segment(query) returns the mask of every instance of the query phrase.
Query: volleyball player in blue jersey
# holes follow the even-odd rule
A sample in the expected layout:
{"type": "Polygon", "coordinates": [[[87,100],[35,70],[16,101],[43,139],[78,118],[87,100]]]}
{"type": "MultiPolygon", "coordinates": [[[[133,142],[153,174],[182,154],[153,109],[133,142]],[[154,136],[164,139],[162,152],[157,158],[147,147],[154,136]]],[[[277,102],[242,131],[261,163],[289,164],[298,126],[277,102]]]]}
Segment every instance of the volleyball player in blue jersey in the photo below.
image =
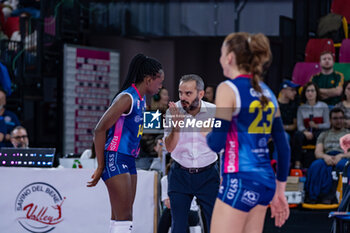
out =
{"type": "Polygon", "coordinates": [[[220,61],[225,76],[230,78],[218,86],[216,98],[216,119],[221,120],[222,124],[220,129],[214,128],[212,132],[207,135],[207,143],[212,150],[218,152],[224,149],[224,153],[222,157],[222,181],[214,208],[211,226],[211,233],[242,233],[253,233],[262,232],[267,206],[271,203],[271,217],[275,217],[275,225],[281,227],[289,216],[289,207],[284,194],[289,167],[290,148],[285,136],[276,98],[272,92],[261,80],[262,72],[269,66],[271,59],[271,53],[268,39],[262,34],[251,35],[247,33],[232,33],[226,37],[222,46],[220,61]],[[270,164],[267,142],[272,135],[278,152],[277,178],[270,164]]]}
{"type": "Polygon", "coordinates": [[[107,187],[109,194],[112,212],[110,224],[109,233],[130,233],[132,228],[132,208],[136,192],[136,186],[137,178],[135,160],[139,152],[139,144],[143,131],[143,113],[146,107],[145,98],[145,94],[154,95],[161,89],[164,78],[164,73],[161,65],[157,60],[138,54],[131,61],[126,79],[121,89],[114,99],[110,106],[101,118],[96,127],[94,133],[94,140],[95,150],[98,162],[98,167],[92,176],[92,180],[88,182],[88,187],[95,186],[102,177],[107,187]]]}

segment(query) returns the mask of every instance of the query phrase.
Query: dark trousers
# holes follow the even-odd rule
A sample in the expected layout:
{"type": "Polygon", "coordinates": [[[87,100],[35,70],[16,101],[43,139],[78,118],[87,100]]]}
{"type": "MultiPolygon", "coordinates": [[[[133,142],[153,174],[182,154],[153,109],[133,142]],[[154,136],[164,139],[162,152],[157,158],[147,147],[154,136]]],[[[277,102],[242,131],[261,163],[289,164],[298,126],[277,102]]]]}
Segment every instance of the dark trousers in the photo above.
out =
{"type": "MultiPolygon", "coordinates": [[[[171,226],[171,210],[167,208],[166,207],[163,211],[158,224],[158,228],[157,233],[168,233],[169,229],[171,226]]],[[[189,226],[197,226],[199,222],[199,216],[197,211],[192,211],[192,209],[189,213],[189,215],[188,222],[189,226]]],[[[189,227],[186,232],[190,233],[189,232],[189,227]]]]}
{"type": "Polygon", "coordinates": [[[188,227],[188,215],[193,197],[196,196],[197,202],[201,208],[205,230],[206,228],[209,233],[212,213],[216,198],[219,186],[219,175],[218,166],[216,165],[198,173],[190,173],[189,171],[182,169],[178,163],[174,162],[172,165],[168,175],[168,195],[170,199],[172,222],[171,228],[173,233],[183,233],[187,231],[188,227]]]}
{"type": "MultiPolygon", "coordinates": [[[[343,170],[348,159],[341,159],[334,167],[330,166],[325,163],[324,159],[317,159],[312,163],[307,172],[307,177],[305,185],[305,189],[310,200],[317,200],[317,198],[323,197],[326,199],[332,199],[332,197],[335,197],[338,181],[333,179],[332,171],[336,171],[339,172],[343,170]]],[[[333,157],[341,152],[336,151],[332,151],[327,153],[333,157]]]]}
{"type": "Polygon", "coordinates": [[[292,158],[292,162],[299,161],[305,166],[306,165],[310,165],[315,159],[314,155],[312,153],[309,159],[309,157],[303,157],[303,151],[302,146],[304,145],[313,144],[311,145],[316,145],[316,142],[317,138],[323,130],[314,130],[313,133],[313,139],[311,140],[307,140],[303,132],[299,131],[295,132],[294,137],[294,139],[292,145],[293,145],[292,149],[292,153],[293,157],[292,158]]]}

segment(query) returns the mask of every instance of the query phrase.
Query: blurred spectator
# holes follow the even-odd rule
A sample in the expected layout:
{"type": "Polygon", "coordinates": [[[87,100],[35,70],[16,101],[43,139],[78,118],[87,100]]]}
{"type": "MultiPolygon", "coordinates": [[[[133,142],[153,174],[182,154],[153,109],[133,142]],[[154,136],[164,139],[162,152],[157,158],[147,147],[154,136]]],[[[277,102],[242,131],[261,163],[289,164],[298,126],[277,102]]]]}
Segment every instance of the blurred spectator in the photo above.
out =
{"type": "Polygon", "coordinates": [[[150,167],[150,170],[154,170],[161,171],[162,156],[163,150],[163,141],[162,139],[163,135],[159,135],[155,138],[153,146],[154,150],[157,154],[157,157],[153,159],[152,163],[150,167]]]}
{"type": "Polygon", "coordinates": [[[24,13],[31,14],[29,15],[33,18],[40,18],[40,1],[33,1],[35,2],[39,2],[39,5],[35,6],[32,2],[32,5],[25,5],[21,4],[19,8],[16,9],[11,12],[11,16],[19,16],[24,13]]]}
{"type": "MultiPolygon", "coordinates": [[[[19,42],[21,41],[24,43],[24,48],[27,50],[35,50],[37,45],[37,31],[34,22],[32,15],[27,12],[23,12],[18,16],[14,16],[8,17],[4,24],[2,28],[5,34],[11,41],[15,41],[19,42]],[[20,30],[20,19],[23,18],[25,24],[24,31],[22,32],[20,30]],[[23,36],[23,42],[21,33],[25,34],[23,36]]],[[[15,50],[16,46],[12,45],[8,48],[11,50],[15,50]]]]}
{"type": "MultiPolygon", "coordinates": [[[[0,116],[0,142],[3,142],[5,140],[6,130],[6,125],[3,117],[0,116]]],[[[3,147],[3,143],[0,143],[0,148],[3,147]]]]}
{"type": "MultiPolygon", "coordinates": [[[[160,121],[162,127],[163,118],[165,113],[168,108],[169,98],[168,91],[166,88],[162,87],[159,92],[159,93],[153,96],[152,95],[151,103],[147,110],[150,111],[155,111],[159,110],[159,111],[162,115],[160,121]]],[[[154,150],[155,143],[155,139],[162,133],[147,133],[146,130],[142,136],[140,143],[140,152],[139,157],[158,157],[158,153],[154,150]]]]}
{"type": "Polygon", "coordinates": [[[345,128],[350,128],[350,85],[350,81],[346,81],[343,86],[342,97],[342,101],[336,104],[335,107],[339,107],[340,108],[344,111],[345,117],[344,124],[345,122],[345,128]]]}
{"type": "Polygon", "coordinates": [[[167,153],[164,147],[164,144],[162,138],[163,138],[163,134],[161,134],[156,137],[154,141],[154,150],[157,154],[157,158],[154,158],[150,167],[150,170],[165,171],[165,168],[162,169],[163,153],[167,153]]]}
{"type": "Polygon", "coordinates": [[[2,8],[2,12],[6,20],[10,15],[11,15],[12,11],[17,9],[19,0],[7,0],[2,2],[3,6],[2,8]]]}
{"type": "Polygon", "coordinates": [[[168,108],[169,98],[168,91],[166,88],[162,87],[159,92],[159,93],[153,96],[152,97],[151,101],[151,105],[149,109],[151,111],[155,111],[159,110],[162,114],[166,114],[165,113],[168,108]]]}
{"type": "Polygon", "coordinates": [[[289,133],[290,136],[292,136],[297,127],[297,110],[298,106],[295,100],[296,95],[297,93],[296,88],[300,86],[288,80],[286,80],[282,83],[281,88],[281,90],[278,98],[278,102],[284,127],[285,131],[289,133]]]}
{"type": "Polygon", "coordinates": [[[314,158],[302,158],[302,146],[305,145],[311,144],[315,145],[316,140],[320,133],[324,130],[330,128],[329,115],[329,109],[326,103],[319,101],[319,90],[316,84],[309,82],[303,87],[303,90],[301,96],[302,101],[304,104],[299,107],[297,113],[297,131],[294,136],[293,156],[292,160],[295,161],[295,168],[300,168],[302,165],[302,159],[304,162],[304,167],[307,167],[311,163],[314,158]]]}
{"type": "Polygon", "coordinates": [[[320,89],[320,99],[325,102],[329,105],[333,106],[338,103],[342,99],[340,98],[342,91],[342,87],[344,80],[344,75],[338,71],[334,71],[333,67],[334,65],[334,59],[332,53],[328,51],[326,51],[322,53],[321,52],[320,61],[321,72],[311,77],[310,81],[316,84],[320,89]]]}
{"type": "Polygon", "coordinates": [[[216,87],[211,85],[208,85],[205,90],[205,94],[204,95],[203,100],[211,103],[215,103],[215,95],[216,87]]]}
{"type": "Polygon", "coordinates": [[[12,147],[12,144],[10,140],[11,138],[10,133],[16,126],[20,125],[19,119],[18,118],[15,113],[6,109],[5,110],[6,102],[6,92],[2,89],[0,89],[0,116],[3,117],[5,123],[6,129],[5,133],[6,132],[4,140],[1,141],[1,146],[4,147],[12,147]]]}
{"type": "Polygon", "coordinates": [[[26,129],[22,126],[17,126],[11,131],[10,136],[11,134],[11,139],[10,139],[13,146],[13,147],[18,148],[29,148],[29,142],[28,135],[26,129]]]}
{"type": "Polygon", "coordinates": [[[331,129],[321,133],[317,141],[315,152],[316,159],[311,165],[308,170],[306,185],[306,189],[310,203],[321,202],[324,204],[330,204],[336,202],[335,197],[337,182],[333,182],[332,174],[332,170],[343,171],[345,164],[350,156],[350,152],[345,153],[341,147],[339,142],[340,138],[349,133],[350,131],[344,128],[344,112],[339,108],[333,108],[330,112],[331,129]]]}
{"type": "MultiPolygon", "coordinates": [[[[300,86],[294,83],[289,80],[284,80],[281,85],[280,94],[279,92],[278,101],[279,107],[283,123],[284,128],[286,132],[287,139],[292,146],[293,141],[290,139],[292,139],[297,127],[297,112],[298,104],[296,100],[296,96],[297,92],[296,88],[300,86]]],[[[271,159],[277,159],[277,151],[274,146],[272,138],[269,139],[268,144],[271,159]]]]}
{"type": "Polygon", "coordinates": [[[0,86],[3,91],[8,95],[11,95],[12,91],[11,86],[12,85],[9,70],[6,65],[4,65],[0,60],[0,86]]]}

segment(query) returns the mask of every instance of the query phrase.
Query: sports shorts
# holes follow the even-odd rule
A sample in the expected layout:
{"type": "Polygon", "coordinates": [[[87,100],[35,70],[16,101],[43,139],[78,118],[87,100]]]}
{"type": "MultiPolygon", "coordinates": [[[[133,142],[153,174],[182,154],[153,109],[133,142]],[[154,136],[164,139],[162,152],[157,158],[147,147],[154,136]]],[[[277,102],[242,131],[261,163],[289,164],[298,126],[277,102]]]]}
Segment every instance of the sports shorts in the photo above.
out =
{"type": "Polygon", "coordinates": [[[105,165],[103,172],[101,177],[104,181],[114,176],[125,173],[129,173],[132,175],[137,173],[136,169],[135,158],[131,156],[123,154],[113,151],[104,151],[105,165]]]}
{"type": "Polygon", "coordinates": [[[258,182],[250,179],[246,179],[240,176],[235,173],[225,173],[222,178],[222,182],[219,189],[218,196],[219,199],[233,208],[246,212],[248,212],[257,205],[261,205],[265,206],[269,204],[273,198],[275,193],[275,189],[258,182]]]}

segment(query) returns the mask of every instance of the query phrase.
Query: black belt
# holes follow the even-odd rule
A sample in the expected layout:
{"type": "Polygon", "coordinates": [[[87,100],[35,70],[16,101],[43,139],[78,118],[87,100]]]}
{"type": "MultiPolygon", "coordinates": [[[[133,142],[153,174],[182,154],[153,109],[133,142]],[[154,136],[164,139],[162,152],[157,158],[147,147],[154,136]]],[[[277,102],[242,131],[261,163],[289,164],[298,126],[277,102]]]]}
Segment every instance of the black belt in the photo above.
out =
{"type": "Polygon", "coordinates": [[[207,166],[198,168],[189,168],[185,167],[178,163],[174,161],[177,166],[183,170],[185,170],[192,174],[199,173],[206,170],[211,168],[212,167],[217,163],[215,162],[207,166]]]}

